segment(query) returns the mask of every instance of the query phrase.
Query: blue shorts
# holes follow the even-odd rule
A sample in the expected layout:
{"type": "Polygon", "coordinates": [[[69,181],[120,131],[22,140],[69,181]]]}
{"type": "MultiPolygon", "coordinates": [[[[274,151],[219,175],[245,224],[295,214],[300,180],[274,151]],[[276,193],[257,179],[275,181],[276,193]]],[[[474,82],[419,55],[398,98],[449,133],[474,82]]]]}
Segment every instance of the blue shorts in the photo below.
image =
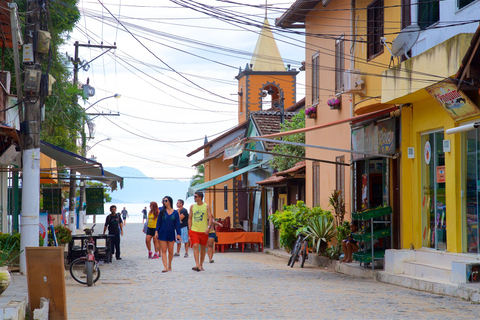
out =
{"type": "Polygon", "coordinates": [[[187,243],[189,242],[188,237],[188,227],[185,227],[181,228],[181,242],[177,240],[176,239],[176,243],[187,243]]]}
{"type": "Polygon", "coordinates": [[[215,232],[211,232],[210,234],[209,232],[209,238],[211,238],[215,239],[216,237],[216,233],[215,232]]]}

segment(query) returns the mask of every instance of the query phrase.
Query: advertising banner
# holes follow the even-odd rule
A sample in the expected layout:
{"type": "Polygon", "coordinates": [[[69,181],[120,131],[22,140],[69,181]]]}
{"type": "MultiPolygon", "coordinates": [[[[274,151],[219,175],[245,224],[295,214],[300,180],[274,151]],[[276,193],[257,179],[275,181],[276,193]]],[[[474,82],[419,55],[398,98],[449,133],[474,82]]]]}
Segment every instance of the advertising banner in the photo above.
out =
{"type": "Polygon", "coordinates": [[[104,189],[102,188],[87,188],[85,189],[86,197],[86,215],[103,215],[104,213],[104,201],[103,203],[104,195],[104,189]]]}
{"type": "Polygon", "coordinates": [[[457,86],[449,80],[446,80],[426,88],[425,90],[432,96],[455,121],[458,121],[473,117],[480,115],[480,109],[461,91],[457,91],[457,86]]]}

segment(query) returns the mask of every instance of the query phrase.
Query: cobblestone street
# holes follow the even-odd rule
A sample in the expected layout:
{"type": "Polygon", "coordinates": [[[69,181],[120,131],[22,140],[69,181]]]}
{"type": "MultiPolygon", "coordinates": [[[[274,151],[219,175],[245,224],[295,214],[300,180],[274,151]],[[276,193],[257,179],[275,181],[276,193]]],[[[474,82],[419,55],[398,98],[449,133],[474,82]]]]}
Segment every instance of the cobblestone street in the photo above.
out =
{"type": "Polygon", "coordinates": [[[68,274],[66,282],[68,319],[136,319],[181,318],[341,318],[359,319],[402,318],[477,319],[480,312],[479,305],[457,299],[420,292],[370,280],[345,276],[307,265],[302,270],[298,265],[293,268],[287,267],[284,259],[262,253],[216,253],[212,264],[206,263],[204,272],[195,272],[190,269],[194,266],[193,251],[188,259],[183,257],[183,247],[180,257],[174,257],[172,272],[160,273],[163,268],[161,259],[148,260],[141,224],[126,224],[121,246],[123,260],[101,266],[101,278],[92,288],[77,283],[68,274]]]}

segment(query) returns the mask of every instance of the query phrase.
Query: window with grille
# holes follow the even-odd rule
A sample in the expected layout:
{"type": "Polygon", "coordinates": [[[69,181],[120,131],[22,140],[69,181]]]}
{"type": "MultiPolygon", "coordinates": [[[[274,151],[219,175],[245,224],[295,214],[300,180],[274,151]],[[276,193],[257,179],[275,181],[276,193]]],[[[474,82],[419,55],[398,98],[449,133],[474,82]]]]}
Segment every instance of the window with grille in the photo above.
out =
{"type": "Polygon", "coordinates": [[[320,86],[319,81],[320,83],[319,66],[319,52],[316,52],[312,57],[312,104],[315,104],[319,102],[319,96],[320,86]]]}
{"type": "Polygon", "coordinates": [[[439,5],[439,1],[431,0],[418,0],[418,23],[419,27],[423,30],[427,28],[435,23],[439,21],[440,14],[439,5]]]}
{"type": "Polygon", "coordinates": [[[341,38],[336,40],[335,49],[335,92],[338,93],[342,93],[344,89],[344,85],[343,76],[345,70],[344,49],[344,39],[343,37],[341,38]]]}
{"type": "Polygon", "coordinates": [[[313,162],[312,168],[313,170],[313,206],[319,206],[320,204],[320,167],[319,162],[313,162]]]}
{"type": "MultiPolygon", "coordinates": [[[[336,164],[336,189],[337,191],[341,191],[341,196],[345,201],[345,166],[340,164],[336,164]]],[[[345,156],[341,155],[343,156],[340,156],[336,157],[336,162],[339,163],[345,163],[345,156]]]]}
{"type": "Polygon", "coordinates": [[[367,8],[367,40],[368,44],[367,51],[367,58],[371,59],[379,54],[383,52],[383,46],[380,40],[380,38],[384,36],[384,0],[376,0],[371,3],[367,8]]]}
{"type": "Polygon", "coordinates": [[[228,186],[226,185],[224,185],[224,211],[228,211],[228,186]]]}

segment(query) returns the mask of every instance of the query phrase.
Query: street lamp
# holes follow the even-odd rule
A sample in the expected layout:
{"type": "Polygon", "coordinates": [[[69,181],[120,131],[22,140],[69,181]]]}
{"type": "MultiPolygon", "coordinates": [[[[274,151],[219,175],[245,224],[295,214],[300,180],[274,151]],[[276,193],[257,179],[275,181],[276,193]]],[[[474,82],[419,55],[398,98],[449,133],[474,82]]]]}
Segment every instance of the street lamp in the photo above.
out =
{"type": "MultiPolygon", "coordinates": [[[[83,203],[85,202],[85,182],[83,179],[80,183],[80,199],[79,222],[79,229],[83,231],[83,225],[84,221],[85,211],[83,207],[83,203]]],[[[82,147],[81,152],[83,157],[86,157],[87,150],[86,147],[86,142],[85,123],[83,123],[82,126],[82,147]]],[[[111,96],[108,96],[98,100],[85,109],[85,111],[86,111],[95,105],[104,100],[111,98],[120,99],[121,95],[117,93],[111,96]]],[[[90,149],[97,144],[103,141],[103,140],[96,143],[91,147],[88,149],[90,149]]],[[[109,138],[105,140],[110,140],[110,138],[109,138]]]]}
{"type": "MultiPolygon", "coordinates": [[[[113,140],[109,137],[104,139],[103,139],[97,142],[91,146],[89,147],[87,147],[86,152],[89,151],[95,146],[100,143],[104,141],[108,141],[113,140]]],[[[85,155],[86,157],[86,154],[85,155]]]]}
{"type": "Polygon", "coordinates": [[[98,103],[106,99],[113,98],[118,99],[122,96],[121,95],[117,93],[111,96],[105,97],[103,98],[98,100],[85,109],[85,111],[86,111],[98,103]]]}

